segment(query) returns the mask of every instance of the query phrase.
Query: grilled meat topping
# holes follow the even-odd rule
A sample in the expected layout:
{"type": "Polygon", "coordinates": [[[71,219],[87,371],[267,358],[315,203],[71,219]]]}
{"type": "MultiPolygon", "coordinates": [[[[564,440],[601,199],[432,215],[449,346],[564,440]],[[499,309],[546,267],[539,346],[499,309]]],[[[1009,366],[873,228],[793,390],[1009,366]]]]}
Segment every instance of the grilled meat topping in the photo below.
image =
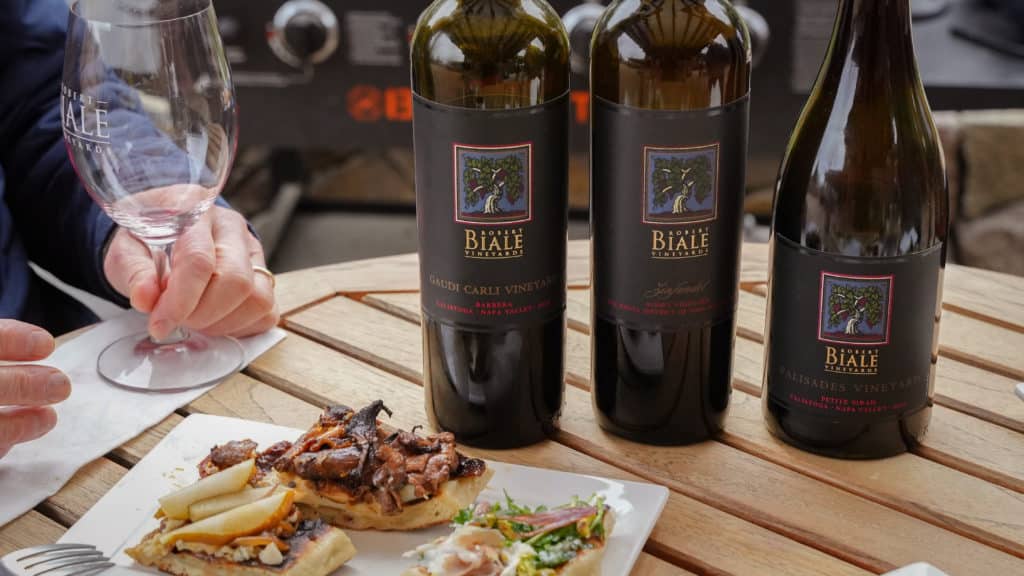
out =
{"type": "Polygon", "coordinates": [[[344,447],[300,454],[290,463],[292,470],[301,477],[312,480],[335,479],[348,479],[350,475],[360,476],[362,467],[367,455],[365,451],[356,446],[344,447]]]}
{"type": "Polygon", "coordinates": [[[294,443],[280,442],[259,453],[253,440],[236,441],[214,447],[199,467],[201,476],[207,476],[251,458],[256,458],[257,471],[250,483],[257,485],[272,470],[291,472],[320,486],[341,486],[354,498],[378,502],[384,514],[399,514],[406,503],[432,497],[450,480],[465,477],[476,477],[485,473],[486,465],[482,460],[469,458],[457,452],[453,433],[420,435],[415,427],[412,431],[401,431],[379,424],[378,417],[383,412],[391,416],[391,411],[379,400],[357,411],[345,406],[329,406],[313,426],[294,443]]]}
{"type": "Polygon", "coordinates": [[[384,404],[382,400],[377,400],[368,406],[362,409],[353,416],[348,422],[345,428],[345,432],[347,436],[369,440],[377,440],[377,418],[381,411],[386,412],[390,418],[393,414],[384,404]]]}
{"type": "Polygon", "coordinates": [[[322,426],[327,427],[344,423],[352,415],[353,411],[351,408],[341,405],[336,405],[327,407],[320,418],[320,422],[322,426]]]}
{"type": "Polygon", "coordinates": [[[486,471],[486,465],[484,461],[476,458],[468,458],[460,454],[459,455],[459,462],[454,475],[456,477],[474,477],[481,476],[486,471]]]}
{"type": "Polygon", "coordinates": [[[209,455],[199,464],[200,477],[204,477],[256,457],[257,444],[249,439],[238,441],[232,441],[222,445],[213,446],[209,455]]]}
{"type": "Polygon", "coordinates": [[[256,464],[258,469],[263,472],[273,469],[275,463],[292,447],[292,443],[287,441],[282,441],[272,445],[257,456],[256,464]]]}
{"type": "Polygon", "coordinates": [[[450,479],[483,475],[486,469],[484,461],[467,458],[456,451],[454,435],[450,433],[422,436],[413,431],[396,431],[377,422],[382,411],[390,416],[391,412],[382,401],[377,401],[357,411],[344,406],[334,406],[327,408],[316,424],[279,457],[274,464],[275,469],[290,472],[318,484],[328,482],[344,487],[352,496],[376,500],[385,514],[398,514],[402,509],[404,501],[417,500],[433,496],[450,479]],[[402,490],[408,486],[414,487],[411,494],[402,490]]]}
{"type": "Polygon", "coordinates": [[[290,442],[284,441],[272,445],[266,450],[262,452],[257,452],[257,444],[249,439],[238,441],[232,441],[222,445],[214,446],[210,453],[198,466],[200,477],[205,477],[250,459],[256,458],[256,471],[249,483],[257,487],[268,473],[273,469],[274,465],[292,446],[290,442]]]}
{"type": "Polygon", "coordinates": [[[239,441],[232,441],[220,446],[215,447],[210,454],[211,463],[220,469],[224,469],[238,464],[254,457],[258,446],[254,441],[248,439],[239,441]]]}

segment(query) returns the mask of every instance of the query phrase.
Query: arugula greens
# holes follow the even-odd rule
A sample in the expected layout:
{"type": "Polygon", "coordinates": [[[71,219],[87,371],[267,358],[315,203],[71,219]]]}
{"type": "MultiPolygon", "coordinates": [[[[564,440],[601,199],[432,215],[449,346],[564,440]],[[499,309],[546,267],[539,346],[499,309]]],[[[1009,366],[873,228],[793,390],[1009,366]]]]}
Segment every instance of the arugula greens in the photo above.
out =
{"type": "Polygon", "coordinates": [[[575,558],[580,550],[594,548],[591,539],[603,540],[604,536],[604,517],[607,509],[603,497],[595,495],[585,500],[575,496],[568,504],[552,509],[542,506],[534,508],[518,504],[506,493],[504,502],[499,502],[489,506],[468,507],[460,511],[453,519],[454,525],[471,525],[499,530],[506,539],[506,548],[517,542],[523,542],[531,547],[536,554],[522,557],[517,568],[517,576],[545,576],[553,573],[552,569],[563,565],[575,558]],[[542,521],[536,526],[526,521],[528,517],[582,508],[594,508],[596,512],[565,525],[548,530],[542,521]]]}

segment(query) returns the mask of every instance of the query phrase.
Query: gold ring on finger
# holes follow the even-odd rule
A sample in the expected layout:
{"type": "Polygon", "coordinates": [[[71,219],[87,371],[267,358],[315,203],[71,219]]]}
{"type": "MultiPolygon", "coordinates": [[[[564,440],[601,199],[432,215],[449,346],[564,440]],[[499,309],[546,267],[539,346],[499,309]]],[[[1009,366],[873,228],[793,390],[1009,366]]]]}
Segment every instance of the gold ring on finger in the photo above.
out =
{"type": "Polygon", "coordinates": [[[274,274],[267,268],[263,266],[257,265],[253,265],[253,272],[261,274],[265,276],[271,281],[272,287],[276,287],[276,278],[274,274]]]}

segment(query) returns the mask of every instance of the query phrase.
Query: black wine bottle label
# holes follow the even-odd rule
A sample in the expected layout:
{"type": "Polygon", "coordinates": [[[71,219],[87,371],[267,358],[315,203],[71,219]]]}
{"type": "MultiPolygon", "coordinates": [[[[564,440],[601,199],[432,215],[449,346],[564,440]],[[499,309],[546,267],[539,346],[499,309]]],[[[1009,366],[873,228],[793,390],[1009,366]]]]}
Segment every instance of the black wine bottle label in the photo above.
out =
{"type": "Polygon", "coordinates": [[[722,108],[685,112],[650,111],[617,105],[596,97],[593,104],[592,212],[596,314],[610,321],[642,329],[671,329],[720,321],[732,315],[736,302],[749,111],[749,95],[722,108]]]}
{"type": "Polygon", "coordinates": [[[920,253],[894,258],[851,258],[809,250],[777,234],[774,243],[768,367],[768,393],[772,401],[788,410],[836,420],[846,418],[862,422],[893,419],[922,409],[929,401],[941,277],[941,245],[920,253]]]}
{"type": "Polygon", "coordinates": [[[415,129],[417,213],[419,224],[422,308],[433,318],[462,325],[489,328],[545,321],[565,310],[569,94],[541,106],[503,111],[485,111],[445,106],[416,96],[414,107],[415,129]]]}

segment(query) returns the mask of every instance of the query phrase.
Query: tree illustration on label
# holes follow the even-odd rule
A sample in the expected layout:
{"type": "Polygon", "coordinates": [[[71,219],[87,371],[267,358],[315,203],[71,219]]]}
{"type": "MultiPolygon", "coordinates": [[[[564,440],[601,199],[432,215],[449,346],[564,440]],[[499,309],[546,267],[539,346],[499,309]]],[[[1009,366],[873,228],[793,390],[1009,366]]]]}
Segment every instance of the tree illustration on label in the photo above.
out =
{"type": "Polygon", "coordinates": [[[710,179],[711,172],[709,160],[704,155],[687,160],[679,158],[656,158],[654,169],[654,175],[656,191],[654,201],[657,206],[663,206],[672,197],[672,214],[682,214],[688,211],[686,204],[692,196],[698,203],[702,204],[710,193],[711,184],[710,179]]]}
{"type": "Polygon", "coordinates": [[[892,276],[875,277],[845,276],[823,273],[822,284],[819,339],[826,341],[853,344],[883,344],[888,342],[889,320],[892,284],[892,276]]]}
{"type": "Polygon", "coordinates": [[[831,313],[830,324],[845,323],[844,335],[857,336],[861,334],[859,327],[863,322],[870,328],[881,320],[881,313],[880,304],[882,297],[879,287],[873,286],[856,289],[838,285],[832,292],[830,300],[831,313]]]}
{"type": "Polygon", "coordinates": [[[531,156],[532,146],[528,145],[504,148],[476,148],[457,145],[455,149],[457,162],[456,191],[457,221],[467,223],[479,223],[483,224],[523,222],[531,219],[530,204],[531,156]]]}
{"type": "Polygon", "coordinates": [[[682,223],[712,220],[716,217],[717,177],[717,161],[718,145],[697,148],[659,148],[649,147],[645,149],[645,160],[644,221],[648,223],[682,223]]]}

